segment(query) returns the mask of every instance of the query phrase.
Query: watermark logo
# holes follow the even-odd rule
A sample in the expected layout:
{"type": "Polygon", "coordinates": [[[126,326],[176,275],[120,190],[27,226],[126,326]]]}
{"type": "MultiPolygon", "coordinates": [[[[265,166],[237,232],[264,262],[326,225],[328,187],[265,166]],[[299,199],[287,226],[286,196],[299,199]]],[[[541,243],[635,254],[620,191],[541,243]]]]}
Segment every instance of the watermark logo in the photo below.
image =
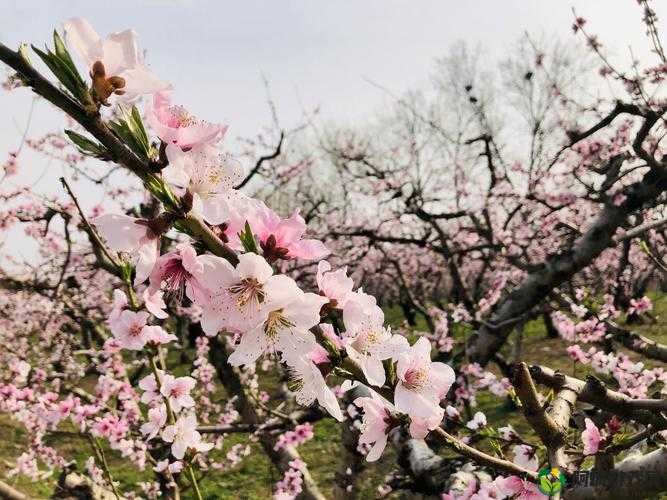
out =
{"type": "Polygon", "coordinates": [[[556,495],[558,493],[562,490],[566,483],[565,475],[557,468],[543,468],[538,473],[538,490],[545,495],[550,496],[556,495]]]}

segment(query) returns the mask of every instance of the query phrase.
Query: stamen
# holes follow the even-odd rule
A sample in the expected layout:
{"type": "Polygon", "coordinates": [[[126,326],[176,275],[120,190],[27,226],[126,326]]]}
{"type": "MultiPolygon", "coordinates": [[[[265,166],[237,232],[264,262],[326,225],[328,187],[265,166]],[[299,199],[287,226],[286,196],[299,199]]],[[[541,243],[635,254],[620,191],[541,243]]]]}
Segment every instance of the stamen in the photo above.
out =
{"type": "Polygon", "coordinates": [[[254,278],[246,278],[228,288],[228,290],[231,294],[236,296],[237,306],[240,308],[244,308],[248,306],[248,304],[254,304],[256,308],[265,301],[265,293],[263,289],[263,285],[254,278]]]}
{"type": "Polygon", "coordinates": [[[185,269],[180,258],[175,258],[168,261],[163,269],[163,279],[165,292],[170,295],[175,295],[180,300],[184,299],[183,298],[186,281],[191,278],[191,274],[185,269]]]}
{"type": "Polygon", "coordinates": [[[137,337],[140,335],[143,328],[141,325],[135,323],[130,326],[129,331],[129,335],[133,337],[137,337]]]}
{"type": "Polygon", "coordinates": [[[178,105],[175,105],[168,108],[172,116],[171,125],[177,128],[182,128],[190,126],[197,124],[196,118],[192,115],[183,107],[178,105]]]}
{"type": "Polygon", "coordinates": [[[294,326],[294,323],[290,322],[282,313],[283,313],[282,309],[270,312],[264,324],[264,330],[266,335],[271,338],[275,338],[277,335],[279,330],[283,328],[290,328],[294,326]]]}
{"type": "Polygon", "coordinates": [[[422,367],[410,369],[406,372],[405,377],[403,384],[407,389],[418,391],[424,388],[428,382],[428,371],[422,367]]]}

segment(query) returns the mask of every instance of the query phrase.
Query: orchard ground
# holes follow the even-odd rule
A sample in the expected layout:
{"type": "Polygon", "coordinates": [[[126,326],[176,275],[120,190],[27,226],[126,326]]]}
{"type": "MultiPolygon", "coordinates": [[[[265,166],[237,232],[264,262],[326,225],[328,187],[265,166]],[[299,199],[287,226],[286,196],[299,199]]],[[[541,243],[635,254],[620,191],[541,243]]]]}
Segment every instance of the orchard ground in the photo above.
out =
{"type": "MultiPolygon", "coordinates": [[[[203,497],[210,499],[270,499],[275,484],[282,476],[256,443],[250,445],[256,448],[236,466],[226,471],[211,471],[200,481],[203,497]]],[[[299,452],[308,464],[310,471],[326,496],[331,497],[335,483],[335,475],[341,446],[341,427],[333,419],[327,418],[314,424],[315,438],[300,446],[299,452]]],[[[526,324],[522,344],[523,360],[529,363],[544,364],[568,374],[581,378],[591,371],[588,366],[573,363],[566,352],[567,343],[557,338],[548,338],[541,318],[526,324]]],[[[491,426],[510,424],[521,433],[532,434],[529,425],[509,400],[501,405],[484,390],[477,394],[478,406],[473,411],[484,411],[491,426]]],[[[20,454],[27,440],[26,432],[6,415],[0,415],[0,477],[4,477],[13,466],[11,461],[20,454]]],[[[81,468],[93,451],[87,438],[80,436],[73,427],[68,431],[58,431],[46,437],[46,443],[58,449],[66,457],[77,462],[81,468]]],[[[383,483],[383,477],[396,467],[395,452],[389,447],[379,461],[366,467],[359,483],[362,487],[360,498],[375,498],[378,485],[383,483]]],[[[633,324],[632,329],[662,343],[667,343],[667,294],[648,293],[654,304],[653,315],[656,321],[641,325],[633,324]]],[[[127,464],[118,453],[107,448],[106,453],[114,479],[120,482],[122,486],[131,487],[144,480],[151,480],[151,471],[142,472],[127,464]]],[[[26,477],[4,479],[33,498],[49,498],[54,492],[58,477],[54,476],[41,481],[32,482],[26,477]]],[[[213,453],[224,455],[235,444],[249,442],[246,434],[238,433],[227,436],[223,449],[213,453]]],[[[395,327],[403,324],[404,320],[399,308],[385,310],[387,322],[395,327]]],[[[260,378],[264,389],[271,393],[277,381],[269,375],[260,378]]],[[[511,338],[504,348],[506,359],[513,359],[511,351],[516,343],[511,338]]],[[[455,457],[446,449],[439,449],[439,455],[455,457]]],[[[624,350],[633,359],[638,360],[637,354],[624,350]]],[[[426,326],[418,324],[416,330],[426,330],[426,326]]],[[[667,499],[667,495],[661,495],[659,499],[667,499]]],[[[186,490],[183,497],[189,497],[186,490]]]]}

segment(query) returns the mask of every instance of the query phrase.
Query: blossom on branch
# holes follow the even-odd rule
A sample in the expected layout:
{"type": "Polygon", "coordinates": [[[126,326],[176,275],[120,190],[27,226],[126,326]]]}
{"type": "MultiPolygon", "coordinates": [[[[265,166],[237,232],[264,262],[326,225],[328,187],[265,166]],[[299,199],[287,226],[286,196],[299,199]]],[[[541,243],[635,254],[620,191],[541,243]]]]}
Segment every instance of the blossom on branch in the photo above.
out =
{"type": "Polygon", "coordinates": [[[430,358],[431,346],[429,341],[424,337],[420,337],[416,343],[405,352],[399,355],[396,370],[398,381],[395,390],[395,405],[398,411],[417,417],[429,419],[439,415],[441,419],[445,412],[439,405],[441,399],[447,394],[455,379],[455,375],[452,368],[442,362],[432,362],[430,358]]]}
{"type": "Polygon", "coordinates": [[[80,18],[71,18],[63,24],[67,43],[81,58],[91,72],[93,79],[93,88],[101,101],[105,101],[112,93],[123,94],[128,98],[133,98],[142,94],[150,94],[168,89],[170,85],[158,79],[143,62],[143,58],[137,46],[137,34],[131,29],[120,32],[112,33],[102,40],[87,20],[80,18]]]}
{"type": "Polygon", "coordinates": [[[198,425],[196,416],[192,414],[184,416],[180,416],[174,424],[166,426],[161,434],[162,439],[167,442],[171,443],[171,453],[177,460],[182,460],[188,450],[195,452],[205,452],[213,449],[213,443],[203,443],[201,434],[196,430],[198,425]]]}
{"type": "Polygon", "coordinates": [[[171,99],[168,92],[156,92],[153,97],[153,102],[146,112],[147,120],[150,125],[165,144],[173,144],[185,150],[209,144],[214,144],[221,140],[227,130],[227,126],[199,120],[190,114],[184,107],[171,104],[171,99]]]}
{"type": "Polygon", "coordinates": [[[160,291],[176,296],[181,301],[184,295],[193,301],[205,301],[208,296],[208,290],[201,282],[200,278],[203,274],[208,261],[199,258],[194,248],[187,244],[179,244],[175,250],[161,255],[157,260],[149,277],[150,285],[146,296],[150,302],[155,302],[154,296],[160,291]]]}
{"type": "Polygon", "coordinates": [[[295,211],[291,217],[283,219],[272,210],[262,203],[255,214],[251,226],[260,243],[266,257],[270,261],[281,259],[291,259],[298,258],[308,260],[322,259],[331,253],[320,240],[313,239],[302,239],[307,227],[305,221],[299,214],[299,210],[295,211]]]}
{"type": "Polygon", "coordinates": [[[226,222],[229,217],[229,197],[237,195],[233,188],[243,179],[244,170],[240,162],[231,157],[220,152],[216,147],[206,144],[184,151],[178,145],[170,144],[166,147],[166,154],[170,164],[162,170],[163,179],[173,187],[177,195],[182,196],[189,192],[193,197],[192,204],[194,212],[202,215],[209,224],[217,225],[226,222]]]}
{"type": "Polygon", "coordinates": [[[346,329],[343,335],[343,342],[349,357],[360,366],[369,384],[377,386],[384,385],[386,377],[382,361],[398,356],[409,347],[406,338],[400,335],[392,335],[390,329],[384,327],[384,314],[381,308],[377,306],[375,298],[362,292],[356,292],[347,299],[343,312],[343,319],[346,329]]]}
{"type": "Polygon", "coordinates": [[[283,275],[279,275],[266,287],[267,295],[265,306],[265,319],[258,325],[242,334],[240,342],[228,359],[229,363],[234,366],[253,364],[263,353],[281,353],[284,358],[291,360],[295,357],[306,357],[316,343],[315,337],[309,330],[320,323],[320,308],[326,302],[326,298],[312,293],[303,293],[292,279],[283,275]]]}
{"type": "Polygon", "coordinates": [[[319,291],[330,300],[330,304],[332,308],[343,309],[347,303],[348,297],[352,294],[352,290],[354,285],[353,279],[347,276],[347,267],[333,271],[330,264],[325,259],[318,263],[316,278],[319,291]]]}
{"type": "Polygon", "coordinates": [[[581,436],[584,446],[583,451],[584,455],[594,455],[598,452],[600,444],[602,440],[601,432],[600,431],[590,418],[585,418],[585,430],[582,432],[581,436]]]}
{"type": "Polygon", "coordinates": [[[363,409],[363,418],[359,443],[372,446],[366,456],[366,461],[373,462],[379,459],[387,444],[388,433],[399,423],[392,417],[393,405],[371,390],[371,397],[359,397],[354,400],[354,404],[363,409]]]}
{"type": "Polygon", "coordinates": [[[124,253],[134,263],[136,272],[134,281],[135,285],[142,283],[147,279],[159,255],[160,238],[140,219],[124,215],[114,214],[105,214],[94,218],[90,221],[98,230],[112,251],[124,253]]]}
{"type": "Polygon", "coordinates": [[[237,333],[248,331],[264,321],[268,313],[266,304],[274,292],[284,296],[285,291],[280,288],[284,277],[274,276],[273,270],[263,257],[253,253],[247,253],[239,256],[239,263],[235,267],[222,258],[210,255],[202,255],[199,260],[206,266],[206,272],[202,274],[199,280],[209,293],[208,297],[200,305],[203,310],[201,321],[202,328],[207,335],[215,335],[222,329],[237,333]]]}

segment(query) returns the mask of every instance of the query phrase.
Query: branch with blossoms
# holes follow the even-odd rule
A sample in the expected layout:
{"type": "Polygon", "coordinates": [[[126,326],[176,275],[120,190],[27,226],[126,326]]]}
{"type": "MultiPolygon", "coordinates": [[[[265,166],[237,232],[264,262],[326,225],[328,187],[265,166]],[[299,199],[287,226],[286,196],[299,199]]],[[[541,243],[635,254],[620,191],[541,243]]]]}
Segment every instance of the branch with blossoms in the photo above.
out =
{"type": "MultiPolygon", "coordinates": [[[[319,241],[302,239],[305,226],[298,214],[283,221],[267,207],[233,189],[243,179],[241,165],[214,148],[227,127],[197,121],[182,108],[171,106],[162,84],[134,60],[113,61],[115,48],[98,39],[86,21],[72,20],[65,24],[66,39],[90,65],[91,87],[85,87],[59,35],[54,33],[54,50],[36,51],[67,90],[59,90],[36,71],[25,54],[0,47],[0,58],[17,71],[20,80],[74,118],[99,144],[71,131],[68,135],[81,150],[104,161],[116,161],[138,176],[151,194],[163,204],[164,212],[151,219],[138,219],[123,215],[101,215],[83,223],[93,239],[98,231],[106,243],[96,241],[128,286],[128,296],[118,290],[107,322],[113,336],[104,343],[106,352],[135,351],[152,372],[138,381],[146,411],[140,431],[148,441],[158,436],[169,446],[174,462],[156,461],[155,471],[172,475],[185,471],[196,499],[201,497],[195,470],[199,457],[214,446],[201,440],[191,394],[195,381],[190,377],[175,377],[167,372],[162,349],[177,338],[159,326],[149,324],[150,313],[162,320],[168,317],[165,295],[181,302],[185,297],[202,309],[201,330],[214,337],[222,330],[240,335],[240,341],[226,360],[229,365],[251,367],[263,353],[276,353],[295,379],[296,401],[307,405],[317,400],[338,420],[344,419],[339,406],[314,358],[328,362],[337,375],[379,387],[392,396],[395,405],[382,399],[398,425],[402,414],[410,415],[412,433],[422,436],[436,427],[444,414],[438,403],[452,385],[453,373],[448,365],[430,362],[430,344],[425,338],[410,347],[405,338],[386,331],[382,312],[370,295],[353,291],[349,278],[320,266],[321,295],[305,293],[286,275],[274,274],[271,263],[295,258],[318,259],[329,253],[319,241]],[[121,111],[118,120],[104,120],[101,110],[111,96],[129,94],[155,93],[152,107],[147,111],[148,121],[162,141],[158,149],[152,146],[136,108],[121,111]],[[172,228],[194,237],[196,243],[212,253],[198,254],[194,246],[182,243],[160,256],[160,237],[172,228]],[[342,339],[327,322],[320,325],[322,309],[341,309],[346,330],[342,339]],[[394,381],[384,389],[387,381],[383,361],[396,362],[394,381]],[[141,306],[133,289],[148,280],[141,306]]],[[[227,369],[220,379],[236,389],[242,415],[252,424],[258,424],[257,411],[246,396],[240,378],[227,369]]],[[[92,435],[112,438],[117,417],[109,416],[97,420],[92,435]]],[[[446,444],[460,451],[470,449],[444,433],[446,444]]],[[[386,439],[377,441],[369,460],[381,452],[386,439]]],[[[131,48],[134,41],[130,31],[118,36],[131,48]]],[[[360,406],[378,401],[375,395],[355,401],[360,406]]],[[[108,485],[119,495],[104,459],[108,485]]],[[[313,484],[304,491],[311,497],[319,497],[313,484]]],[[[307,470],[299,465],[300,474],[308,486],[307,470]]],[[[217,341],[217,355],[224,354],[221,341],[217,341]]],[[[275,449],[275,442],[268,441],[266,450],[275,449]]],[[[508,470],[522,470],[506,462],[508,470]]],[[[383,419],[375,425],[387,427],[383,419]]]]}
{"type": "MultiPolygon", "coordinates": [[[[151,199],[149,210],[86,215],[69,183],[62,181],[72,202],[43,213],[31,205],[13,217],[48,230],[55,213],[62,217],[64,245],[53,243],[54,269],[44,282],[3,278],[3,288],[40,295],[40,303],[6,300],[8,325],[15,310],[35,318],[28,328],[45,331],[44,351],[57,348],[57,368],[50,372],[35,365],[34,345],[11,346],[1,386],[3,412],[14,414],[32,433],[30,450],[18,457],[12,471],[40,479],[39,462],[49,470],[64,469],[66,460],[43,439],[69,420],[90,443],[92,454],[85,471],[92,481],[117,497],[125,496],[104,454],[107,446],[141,469],[151,467],[156,481],[140,486],[146,495],[205,497],[202,485],[220,470],[239,462],[248,448],[237,448],[223,461],[214,458],[226,432],[249,431],[284,477],[276,486],[275,497],[325,498],[296,448],[312,437],[312,430],[286,402],[277,405],[259,387],[266,366],[288,379],[285,389],[301,407],[315,406],[347,426],[361,408],[358,446],[369,463],[380,459],[389,441],[408,453],[403,467],[412,477],[427,477],[447,460],[431,451],[434,446],[476,464],[410,487],[450,497],[536,498],[539,465],[557,467],[570,477],[595,459],[595,468],[609,466],[609,458],[648,440],[658,449],[617,463],[620,472],[663,463],[664,400],[647,395],[665,376],[660,370],[637,365],[626,355],[605,349],[614,339],[660,361],[663,347],[636,334],[620,332],[613,320],[620,314],[612,299],[578,285],[605,274],[604,263],[619,242],[648,234],[659,249],[658,222],[642,220],[647,211],[662,206],[667,179],[659,145],[665,106],[641,91],[580,132],[564,125],[566,147],[550,145],[565,164],[538,158],[549,112],[560,94],[552,91],[545,103],[527,102],[530,115],[537,118],[528,166],[507,164],[485,95],[470,83],[463,87],[473,129],[448,144],[458,157],[466,156],[485,181],[472,197],[464,168],[454,169],[455,193],[436,198],[427,179],[439,171],[424,167],[420,126],[450,142],[444,126],[424,118],[413,103],[400,103],[409,123],[399,134],[407,144],[389,154],[348,137],[327,149],[357,200],[381,194],[379,225],[332,231],[338,242],[307,237],[307,221],[297,212],[284,219],[263,202],[238,190],[282,150],[283,134],[274,153],[260,157],[250,171],[219,147],[228,127],[200,120],[170,100],[169,88],[142,61],[131,29],[101,39],[85,20],[66,21],[64,39],[55,31],[52,48],[33,50],[58,81],[56,85],[35,68],[25,45],[16,52],[0,44],[0,59],[16,72],[14,87],[26,86],[68,115],[79,127],[65,132],[82,156],[125,168],[151,199]],[[588,377],[587,382],[523,362],[519,344],[513,366],[498,354],[512,334],[533,317],[549,315],[545,301],[565,295],[568,311],[548,316],[563,338],[595,344],[588,352],[571,345],[570,356],[611,380],[588,377]],[[523,437],[509,425],[496,430],[481,412],[472,413],[480,389],[508,398],[522,411],[535,436],[523,437]],[[424,318],[430,333],[416,338],[387,328],[382,303],[388,296],[424,318]],[[348,253],[349,263],[373,259],[379,273],[365,273],[363,291],[346,270],[322,259],[333,257],[327,245],[348,253]],[[590,139],[625,114],[636,122],[619,124],[604,147],[590,139]],[[187,340],[197,345],[192,369],[183,375],[172,360],[188,358],[187,340]],[[90,254],[78,256],[72,221],[86,234],[90,254]],[[76,386],[74,378],[92,374],[98,378],[93,393],[76,386]],[[340,394],[362,388],[366,391],[342,411],[340,394]],[[512,381],[485,369],[493,359],[512,381]],[[89,77],[82,77],[69,51],[79,56],[89,77]],[[216,376],[229,399],[222,405],[214,380],[216,376]],[[294,276],[309,265],[317,271],[297,281],[294,276]],[[528,195],[514,188],[526,174],[528,195]],[[541,395],[537,383],[554,389],[553,394],[541,395]],[[140,111],[139,97],[147,95],[150,102],[140,111]],[[77,355],[88,360],[84,371],[76,361],[77,355]],[[451,479],[466,476],[463,487],[451,479]],[[113,305],[105,295],[113,287],[113,305]],[[464,338],[450,336],[450,327],[464,338]],[[372,245],[358,246],[359,237],[372,245]]],[[[522,77],[523,98],[538,77],[550,83],[553,75],[534,75],[546,63],[543,53],[522,77]]],[[[635,297],[627,301],[639,317],[650,309],[647,299],[635,297]]],[[[622,272],[643,259],[628,251],[617,260],[622,272]]],[[[665,485],[659,479],[644,486],[647,492],[661,491],[665,485]]],[[[600,491],[574,486],[570,494],[586,496],[600,491]]]]}

